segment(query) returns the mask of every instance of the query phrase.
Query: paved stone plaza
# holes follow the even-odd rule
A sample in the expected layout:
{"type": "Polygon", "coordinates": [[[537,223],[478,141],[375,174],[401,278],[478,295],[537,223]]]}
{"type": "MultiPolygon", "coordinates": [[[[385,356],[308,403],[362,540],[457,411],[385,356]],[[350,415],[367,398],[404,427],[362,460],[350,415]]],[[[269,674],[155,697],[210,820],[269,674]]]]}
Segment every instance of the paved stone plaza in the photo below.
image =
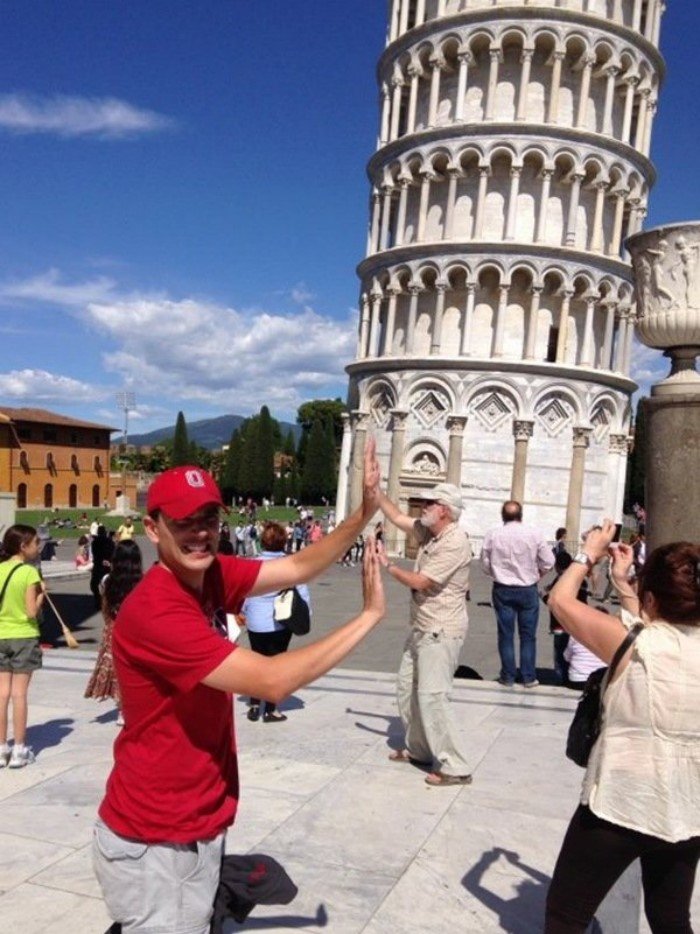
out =
{"type": "MultiPolygon", "coordinates": [[[[582,772],[563,757],[564,738],[576,697],[558,687],[502,689],[491,681],[457,681],[454,701],[465,747],[473,763],[474,784],[459,788],[429,789],[417,768],[388,762],[387,754],[401,739],[394,698],[393,674],[405,621],[405,604],[392,589],[389,619],[345,665],[283,703],[289,719],[283,726],[248,722],[242,715],[243,703],[236,701],[243,792],[238,819],[229,837],[229,850],[269,853],[282,861],[300,889],[290,907],[257,909],[244,927],[232,923],[228,931],[251,930],[386,934],[424,928],[437,933],[506,931],[521,934],[540,932],[546,888],[568,819],[575,806],[582,772]]],[[[0,914],[3,931],[36,934],[103,934],[109,923],[90,865],[91,825],[110,765],[116,715],[110,706],[81,698],[94,658],[93,649],[48,651],[30,694],[30,740],[38,760],[24,770],[0,772],[3,819],[0,835],[0,914]]],[[[359,573],[335,568],[313,586],[316,634],[359,604],[359,573]]],[[[487,594],[487,583],[476,574],[473,621],[464,660],[488,677],[495,675],[495,640],[488,632],[491,609],[476,606],[487,594]]],[[[638,878],[634,871],[625,878],[600,912],[601,930],[615,934],[635,934],[640,909],[638,878]]],[[[86,578],[52,582],[53,592],[72,607],[88,593],[86,578]]],[[[549,639],[542,635],[539,663],[548,662],[549,639]]],[[[76,635],[92,638],[89,624],[76,635]]],[[[695,916],[700,918],[700,899],[696,893],[695,916]]]]}

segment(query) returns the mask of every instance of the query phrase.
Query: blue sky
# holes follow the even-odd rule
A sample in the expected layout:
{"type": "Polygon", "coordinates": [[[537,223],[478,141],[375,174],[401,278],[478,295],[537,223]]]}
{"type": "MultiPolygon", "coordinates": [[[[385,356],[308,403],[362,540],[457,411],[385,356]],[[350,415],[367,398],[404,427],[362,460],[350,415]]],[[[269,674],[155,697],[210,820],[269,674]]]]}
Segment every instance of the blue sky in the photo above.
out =
{"type": "MultiPolygon", "coordinates": [[[[266,402],[278,418],[292,418],[302,400],[346,393],[344,366],[354,355],[358,284],[354,270],[365,248],[368,195],[365,165],[375,146],[378,119],[375,65],[385,39],[384,0],[196,0],[31,0],[3,0],[0,10],[0,405],[46,407],[76,417],[121,426],[114,394],[126,388],[136,393],[137,407],[129,419],[132,434],[172,423],[181,408],[189,421],[228,413],[249,414],[266,402]]],[[[668,73],[655,125],[652,153],[659,175],[646,225],[700,217],[700,189],[695,179],[700,143],[700,70],[697,66],[700,3],[670,0],[661,32],[668,73]]],[[[666,367],[656,355],[639,348],[635,355],[641,380],[666,367]]]]}

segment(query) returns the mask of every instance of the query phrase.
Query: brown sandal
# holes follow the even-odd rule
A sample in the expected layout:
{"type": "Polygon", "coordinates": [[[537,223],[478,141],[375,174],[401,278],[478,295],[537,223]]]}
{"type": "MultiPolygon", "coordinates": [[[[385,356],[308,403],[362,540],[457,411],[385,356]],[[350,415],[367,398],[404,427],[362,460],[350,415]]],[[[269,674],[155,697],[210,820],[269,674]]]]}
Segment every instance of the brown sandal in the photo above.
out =
{"type": "Polygon", "coordinates": [[[430,773],[425,779],[426,784],[434,787],[464,785],[472,784],[472,774],[456,776],[446,774],[439,772],[435,773],[430,773]]]}

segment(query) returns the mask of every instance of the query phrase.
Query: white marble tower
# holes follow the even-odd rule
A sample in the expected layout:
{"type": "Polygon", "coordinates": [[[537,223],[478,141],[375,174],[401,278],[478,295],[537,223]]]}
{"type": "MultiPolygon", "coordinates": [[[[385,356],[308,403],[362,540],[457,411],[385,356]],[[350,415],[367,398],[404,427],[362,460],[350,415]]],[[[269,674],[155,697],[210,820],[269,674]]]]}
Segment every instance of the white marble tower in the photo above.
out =
{"type": "MultiPolygon", "coordinates": [[[[389,495],[407,507],[414,492],[441,479],[462,485],[466,524],[476,541],[499,520],[500,505],[508,496],[524,501],[526,519],[551,533],[564,524],[571,539],[603,514],[621,518],[633,381],[629,377],[634,308],[631,269],[622,245],[626,236],[641,229],[654,172],[648,156],[653,119],[664,66],[657,47],[663,0],[391,0],[387,44],[378,64],[381,105],[379,141],[367,168],[372,190],[367,256],[360,264],[361,308],[357,356],[349,366],[349,416],[343,442],[337,510],[341,517],[359,500],[362,455],[368,431],[374,432],[389,495]]],[[[400,553],[404,543],[398,534],[388,544],[400,553]]]]}

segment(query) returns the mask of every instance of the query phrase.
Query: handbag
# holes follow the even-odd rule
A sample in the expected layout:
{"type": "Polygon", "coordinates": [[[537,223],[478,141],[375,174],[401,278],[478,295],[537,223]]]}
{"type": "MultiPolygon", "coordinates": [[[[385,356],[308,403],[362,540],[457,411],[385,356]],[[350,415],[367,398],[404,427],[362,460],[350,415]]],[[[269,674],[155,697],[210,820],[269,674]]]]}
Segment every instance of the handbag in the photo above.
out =
{"type": "Polygon", "coordinates": [[[608,668],[602,667],[593,672],[588,676],[567,734],[566,756],[580,767],[587,767],[591,751],[600,733],[603,713],[603,697],[608,684],[613,677],[622,658],[643,628],[643,624],[639,623],[630,629],[617,650],[608,668]]]}
{"type": "Polygon", "coordinates": [[[275,596],[273,616],[274,621],[282,624],[295,635],[306,635],[310,630],[310,608],[295,586],[281,591],[275,596]]]}

